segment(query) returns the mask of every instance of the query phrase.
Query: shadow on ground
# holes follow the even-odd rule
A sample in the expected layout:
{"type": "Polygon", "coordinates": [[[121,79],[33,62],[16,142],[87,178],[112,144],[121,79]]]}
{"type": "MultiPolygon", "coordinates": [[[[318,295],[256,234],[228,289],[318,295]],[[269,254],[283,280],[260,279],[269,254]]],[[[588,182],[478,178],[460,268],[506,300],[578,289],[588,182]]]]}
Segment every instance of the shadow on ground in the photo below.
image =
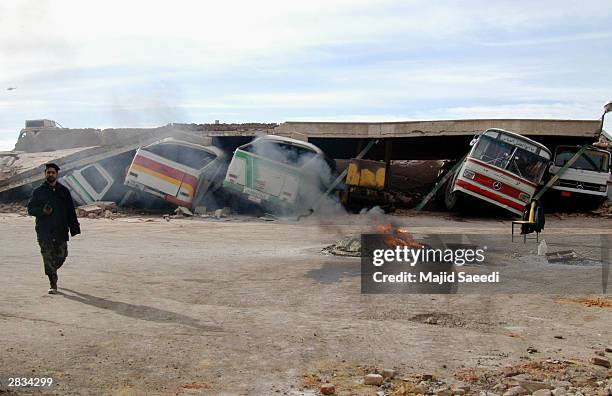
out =
{"type": "Polygon", "coordinates": [[[173,323],[190,327],[199,330],[215,332],[222,331],[222,327],[216,326],[204,325],[197,320],[188,316],[148,306],[125,303],[102,298],[68,289],[63,289],[64,292],[69,292],[73,294],[60,293],[62,296],[70,300],[103,309],[112,311],[120,315],[136,319],[159,323],[173,323]]]}

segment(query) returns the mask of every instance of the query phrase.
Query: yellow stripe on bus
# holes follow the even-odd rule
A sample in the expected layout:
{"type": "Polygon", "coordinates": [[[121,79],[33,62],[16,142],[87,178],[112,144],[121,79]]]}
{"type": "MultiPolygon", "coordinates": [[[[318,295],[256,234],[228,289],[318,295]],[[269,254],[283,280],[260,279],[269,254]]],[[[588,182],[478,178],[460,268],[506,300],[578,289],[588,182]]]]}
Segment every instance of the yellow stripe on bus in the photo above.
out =
{"type": "Polygon", "coordinates": [[[188,191],[188,192],[192,197],[194,192],[193,187],[189,184],[182,184],[181,186],[181,181],[163,174],[155,171],[151,169],[138,164],[132,164],[131,168],[137,171],[146,173],[154,177],[159,178],[170,183],[178,186],[188,191]]]}

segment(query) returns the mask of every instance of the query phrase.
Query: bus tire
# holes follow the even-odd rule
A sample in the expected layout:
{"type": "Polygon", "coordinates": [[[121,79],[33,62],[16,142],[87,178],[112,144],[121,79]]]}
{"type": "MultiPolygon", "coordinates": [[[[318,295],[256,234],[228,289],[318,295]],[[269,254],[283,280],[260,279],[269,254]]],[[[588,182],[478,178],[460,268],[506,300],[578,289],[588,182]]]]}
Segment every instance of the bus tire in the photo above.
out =
{"type": "Polygon", "coordinates": [[[454,184],[454,178],[451,178],[446,184],[444,188],[444,206],[447,210],[451,211],[456,210],[460,207],[460,196],[458,192],[454,192],[452,191],[454,184]]]}

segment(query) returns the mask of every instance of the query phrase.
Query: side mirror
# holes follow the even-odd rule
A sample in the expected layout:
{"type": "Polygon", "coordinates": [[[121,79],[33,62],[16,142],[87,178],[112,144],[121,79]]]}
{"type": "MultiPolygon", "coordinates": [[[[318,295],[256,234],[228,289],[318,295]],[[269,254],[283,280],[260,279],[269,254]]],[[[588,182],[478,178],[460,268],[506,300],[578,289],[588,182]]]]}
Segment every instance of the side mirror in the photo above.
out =
{"type": "Polygon", "coordinates": [[[471,140],[469,144],[470,146],[474,146],[477,142],[479,137],[479,135],[475,135],[472,140],[471,140]]]}

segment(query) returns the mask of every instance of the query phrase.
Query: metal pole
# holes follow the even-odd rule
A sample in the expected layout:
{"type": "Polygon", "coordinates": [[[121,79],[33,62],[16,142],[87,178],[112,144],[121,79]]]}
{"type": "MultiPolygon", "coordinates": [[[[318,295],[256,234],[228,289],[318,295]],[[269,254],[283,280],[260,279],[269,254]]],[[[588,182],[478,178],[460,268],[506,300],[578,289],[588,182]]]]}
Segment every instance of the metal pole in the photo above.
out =
{"type": "Polygon", "coordinates": [[[416,212],[422,210],[432,197],[433,198],[436,193],[455,173],[463,163],[468,155],[466,154],[439,180],[434,187],[422,200],[415,208],[416,212]]]}

